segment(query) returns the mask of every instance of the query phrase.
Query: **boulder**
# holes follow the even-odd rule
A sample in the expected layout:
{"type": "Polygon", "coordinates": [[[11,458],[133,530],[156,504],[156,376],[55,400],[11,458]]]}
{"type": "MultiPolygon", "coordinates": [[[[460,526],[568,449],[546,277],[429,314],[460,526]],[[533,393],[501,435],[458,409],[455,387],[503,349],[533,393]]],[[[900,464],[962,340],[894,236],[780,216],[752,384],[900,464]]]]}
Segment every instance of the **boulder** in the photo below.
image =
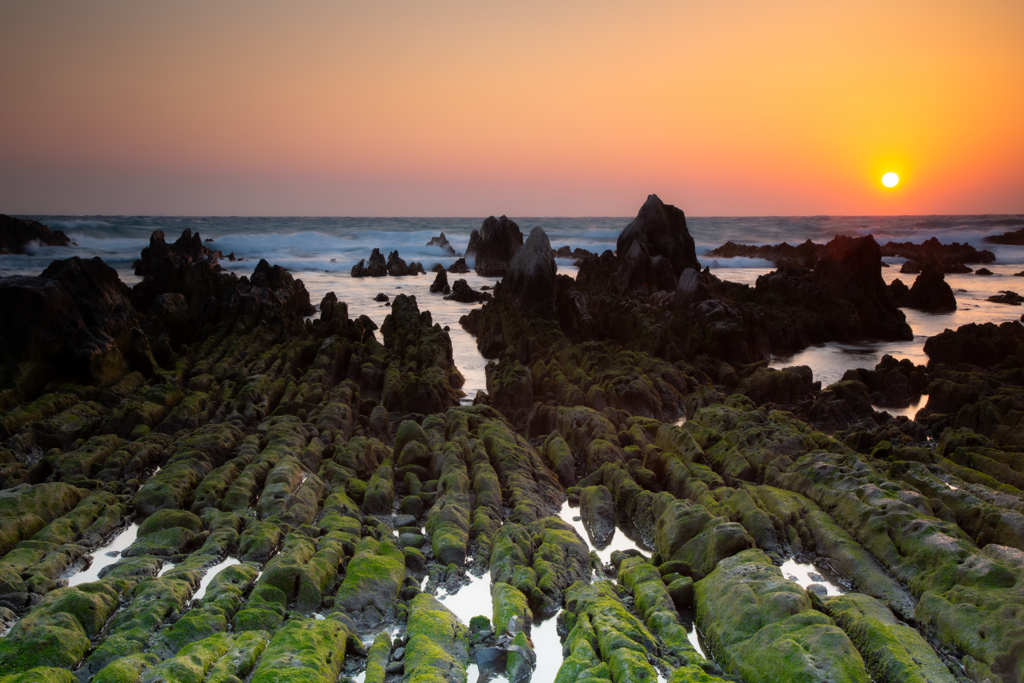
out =
{"type": "Polygon", "coordinates": [[[465,255],[475,257],[475,270],[479,275],[491,277],[505,277],[509,264],[516,250],[523,245],[523,236],[517,224],[503,215],[499,219],[491,216],[484,220],[480,229],[472,231],[465,255]]]}
{"type": "Polygon", "coordinates": [[[1024,298],[1015,292],[1007,290],[1003,290],[998,295],[994,295],[987,298],[989,302],[1018,306],[1024,303],[1024,298]]]}
{"type": "Polygon", "coordinates": [[[553,319],[557,318],[556,295],[556,274],[557,268],[547,235],[540,227],[535,227],[521,248],[516,251],[501,286],[524,315],[553,319]]]}
{"type": "Polygon", "coordinates": [[[38,221],[22,219],[6,215],[0,213],[0,254],[15,254],[24,253],[26,245],[33,242],[47,246],[67,246],[71,243],[66,234],[59,230],[53,231],[38,221]]]}
{"type": "Polygon", "coordinates": [[[639,242],[651,259],[661,256],[667,259],[673,273],[674,282],[687,267],[699,271],[701,267],[695,253],[694,241],[688,230],[683,211],[671,205],[664,204],[657,196],[652,194],[647,199],[633,221],[629,223],[619,236],[617,242],[617,252],[621,268],[621,261],[632,249],[633,242],[639,242]]]}
{"type": "Polygon", "coordinates": [[[469,272],[469,269],[464,258],[459,258],[448,268],[448,272],[455,274],[464,274],[469,272]]]}
{"type": "Polygon", "coordinates": [[[686,268],[678,278],[672,301],[673,306],[679,310],[687,308],[693,303],[707,299],[709,295],[707,287],[701,279],[699,271],[692,268],[686,268]]]}

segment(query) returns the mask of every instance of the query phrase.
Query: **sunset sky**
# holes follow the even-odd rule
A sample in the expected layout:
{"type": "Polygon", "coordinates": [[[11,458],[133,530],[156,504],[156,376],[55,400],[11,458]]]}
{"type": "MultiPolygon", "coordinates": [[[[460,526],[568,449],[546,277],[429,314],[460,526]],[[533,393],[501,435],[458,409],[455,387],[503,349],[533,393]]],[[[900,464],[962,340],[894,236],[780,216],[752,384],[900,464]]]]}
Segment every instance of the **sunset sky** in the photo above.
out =
{"type": "Polygon", "coordinates": [[[405,2],[351,2],[7,0],[0,5],[0,94],[0,213],[34,214],[425,215],[630,215],[651,191],[693,215],[1024,213],[1024,2],[1013,0],[698,2],[405,2]],[[886,171],[898,172],[901,183],[889,190],[880,181],[886,171]]]}

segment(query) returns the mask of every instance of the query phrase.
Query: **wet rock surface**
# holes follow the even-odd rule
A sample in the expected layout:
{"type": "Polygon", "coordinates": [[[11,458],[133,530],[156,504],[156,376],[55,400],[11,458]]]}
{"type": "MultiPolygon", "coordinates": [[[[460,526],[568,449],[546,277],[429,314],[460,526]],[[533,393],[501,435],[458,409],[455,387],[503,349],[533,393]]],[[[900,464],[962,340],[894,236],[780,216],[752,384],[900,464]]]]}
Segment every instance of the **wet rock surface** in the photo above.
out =
{"type": "Polygon", "coordinates": [[[576,282],[557,275],[544,231],[535,230],[509,261],[491,300],[463,320],[488,358],[487,389],[472,406],[459,405],[462,383],[448,335],[415,297],[397,295],[381,328],[329,293],[314,318],[306,289],[285,270],[262,261],[246,278],[223,273],[193,236],[170,245],[154,235],[141,288],[129,290],[95,262],[58,260],[41,277],[10,285],[59,295],[94,347],[121,357],[101,375],[42,367],[62,352],[45,310],[24,308],[26,325],[8,331],[0,412],[0,623],[0,671],[24,681],[339,681],[365,670],[366,681],[455,680],[484,671],[522,682],[540,674],[562,681],[1000,681],[1024,681],[1024,426],[1024,325],[965,325],[927,340],[928,366],[886,357],[874,368],[850,369],[840,381],[822,388],[806,366],[769,370],[760,353],[808,338],[839,338],[869,329],[901,333],[873,242],[838,241],[826,253],[831,271],[782,269],[764,285],[742,290],[675,258],[680,215],[666,205],[645,206],[646,250],[655,279],[672,273],[671,288],[623,286],[616,254],[584,257],[576,282]],[[840,589],[798,584],[778,567],[792,558],[813,564],[840,589]],[[910,405],[926,396],[915,421],[875,410],[910,405]],[[767,329],[789,318],[803,333],[784,340],[767,329]]]}

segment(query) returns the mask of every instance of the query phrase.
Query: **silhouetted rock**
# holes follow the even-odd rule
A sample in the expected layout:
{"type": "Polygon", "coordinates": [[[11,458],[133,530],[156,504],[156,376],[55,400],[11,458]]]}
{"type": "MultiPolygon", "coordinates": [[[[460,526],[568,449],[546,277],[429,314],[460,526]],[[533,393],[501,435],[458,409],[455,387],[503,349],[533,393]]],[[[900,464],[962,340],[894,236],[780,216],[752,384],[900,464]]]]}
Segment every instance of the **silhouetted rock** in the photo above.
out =
{"type": "Polygon", "coordinates": [[[128,368],[121,351],[127,351],[131,332],[139,323],[139,317],[129,299],[130,290],[119,279],[116,272],[97,257],[85,261],[77,256],[70,259],[53,261],[39,277],[13,276],[0,279],[0,358],[3,362],[0,385],[27,396],[37,392],[51,379],[65,377],[105,385],[117,379],[128,368]]]}
{"type": "Polygon", "coordinates": [[[389,296],[381,292],[374,297],[374,301],[379,302],[385,302],[389,301],[389,296]]]}
{"type": "Polygon", "coordinates": [[[954,367],[962,362],[987,368],[1000,363],[1009,356],[1024,354],[1024,326],[1016,322],[1007,322],[999,325],[993,323],[977,324],[973,323],[959,327],[956,331],[947,330],[926,340],[924,350],[929,357],[929,367],[939,363],[954,367]]]}
{"type": "Polygon", "coordinates": [[[995,259],[993,252],[986,250],[978,250],[970,244],[953,243],[948,245],[940,243],[937,238],[931,237],[919,245],[908,242],[889,242],[881,246],[882,257],[897,257],[909,259],[900,270],[904,273],[914,273],[933,270],[943,273],[967,273],[973,271],[964,264],[973,263],[992,263],[995,259]]]}
{"type": "Polygon", "coordinates": [[[139,311],[147,313],[154,299],[161,294],[178,293],[184,296],[190,308],[195,309],[203,301],[211,297],[220,297],[237,282],[237,276],[224,272],[217,261],[221,256],[220,252],[205,247],[198,233],[193,234],[190,229],[185,229],[177,241],[167,245],[163,231],[155,231],[151,236],[149,247],[143,249],[140,259],[135,262],[135,274],[144,276],[143,280],[132,288],[132,302],[139,311]]]}
{"type": "Polygon", "coordinates": [[[889,290],[897,306],[932,312],[950,312],[955,311],[957,306],[954,294],[949,285],[945,282],[943,273],[936,271],[926,271],[917,277],[912,287],[908,288],[898,278],[889,285],[889,290]]]}
{"type": "Polygon", "coordinates": [[[400,257],[397,250],[390,253],[387,262],[387,273],[392,276],[402,276],[424,274],[425,272],[421,263],[415,261],[408,264],[400,257]]]}
{"type": "Polygon", "coordinates": [[[475,303],[489,301],[492,297],[491,293],[483,292],[477,292],[470,287],[467,281],[463,279],[458,279],[451,286],[451,294],[443,298],[448,300],[452,300],[464,303],[475,303]]]}
{"type": "Polygon", "coordinates": [[[1024,303],[1024,298],[1015,292],[1006,290],[1000,292],[1000,294],[988,297],[987,300],[994,303],[998,303],[1018,306],[1024,303]]]}
{"type": "Polygon", "coordinates": [[[994,274],[988,269],[986,268],[981,268],[974,272],[976,273],[974,274],[984,276],[990,276],[994,274]]]}
{"type": "Polygon", "coordinates": [[[754,246],[737,244],[730,241],[708,253],[708,256],[716,258],[734,258],[738,257],[757,258],[771,261],[778,267],[784,266],[811,269],[825,252],[825,245],[814,243],[810,239],[797,246],[792,246],[785,242],[775,245],[754,246]]]}
{"type": "Polygon", "coordinates": [[[447,272],[443,270],[438,271],[434,281],[430,286],[430,292],[433,293],[449,294],[451,290],[447,278],[447,272]]]}
{"type": "Polygon", "coordinates": [[[521,248],[517,250],[509,266],[508,273],[500,284],[524,315],[551,318],[557,317],[555,277],[557,268],[547,235],[540,227],[535,227],[521,248]]]}
{"type": "Polygon", "coordinates": [[[570,248],[568,245],[564,245],[554,250],[554,258],[570,258],[576,261],[586,258],[596,256],[593,252],[578,247],[574,249],[570,248]]]}
{"type": "Polygon", "coordinates": [[[679,277],[672,301],[674,307],[681,310],[686,308],[696,302],[706,299],[709,295],[708,288],[703,282],[699,272],[691,268],[686,268],[679,277]]]}
{"type": "Polygon", "coordinates": [[[11,254],[24,253],[24,247],[31,242],[36,242],[41,245],[52,246],[67,246],[71,243],[66,234],[59,230],[53,231],[38,221],[22,219],[6,215],[0,213],[0,254],[11,254]]]}
{"type": "Polygon", "coordinates": [[[523,237],[517,224],[503,215],[499,219],[491,216],[484,220],[480,229],[472,231],[466,251],[466,257],[472,256],[475,260],[474,270],[480,275],[491,277],[502,277],[506,275],[509,263],[515,252],[523,243],[523,237]]]}
{"type": "Polygon", "coordinates": [[[470,272],[468,267],[464,258],[458,258],[448,269],[448,273],[459,274],[465,274],[470,272]]]}
{"type": "Polygon", "coordinates": [[[648,196],[635,219],[629,223],[619,236],[617,242],[617,253],[620,262],[631,253],[636,257],[632,247],[634,242],[638,242],[652,261],[658,257],[667,258],[673,272],[672,288],[685,268],[692,268],[699,271],[701,267],[695,253],[694,241],[688,230],[683,211],[671,205],[665,204],[654,194],[648,196]]]}
{"type": "Polygon", "coordinates": [[[998,235],[984,237],[984,241],[991,244],[1004,245],[1024,245],[1024,226],[1016,231],[1012,231],[998,235]]]}
{"type": "Polygon", "coordinates": [[[442,231],[439,236],[431,238],[425,246],[432,247],[438,247],[448,254],[453,256],[457,253],[453,246],[450,244],[443,231],[442,231]]]}

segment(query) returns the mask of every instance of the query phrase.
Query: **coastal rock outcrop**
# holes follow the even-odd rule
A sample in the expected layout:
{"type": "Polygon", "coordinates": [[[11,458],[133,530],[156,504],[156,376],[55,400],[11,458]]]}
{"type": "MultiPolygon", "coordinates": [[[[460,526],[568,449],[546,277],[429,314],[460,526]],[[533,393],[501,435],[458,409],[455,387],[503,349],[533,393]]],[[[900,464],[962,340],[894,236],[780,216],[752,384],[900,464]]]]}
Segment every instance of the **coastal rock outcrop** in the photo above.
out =
{"type": "Polygon", "coordinates": [[[474,269],[479,275],[491,277],[504,277],[508,270],[508,266],[515,252],[523,243],[523,236],[517,224],[503,215],[499,218],[491,216],[484,220],[479,230],[472,230],[466,252],[466,257],[473,257],[475,261],[474,269]]]}
{"type": "Polygon", "coordinates": [[[547,235],[540,227],[534,227],[525,243],[515,252],[501,286],[524,315],[553,319],[557,317],[556,294],[556,276],[557,268],[547,235]]]}
{"type": "Polygon", "coordinates": [[[493,296],[488,292],[479,292],[473,289],[465,279],[457,279],[451,286],[451,293],[443,298],[463,303],[477,303],[489,301],[493,296]]]}
{"type": "Polygon", "coordinates": [[[901,308],[905,307],[930,312],[950,312],[955,311],[957,306],[956,299],[951,287],[946,283],[942,272],[934,270],[928,270],[920,274],[915,280],[913,286],[909,288],[898,278],[888,285],[895,305],[901,308]]]}
{"type": "Polygon", "coordinates": [[[432,247],[437,247],[449,255],[454,256],[458,253],[449,242],[443,231],[439,235],[430,239],[425,246],[432,247]]]}
{"type": "Polygon", "coordinates": [[[49,227],[37,221],[0,214],[0,254],[15,254],[24,253],[26,246],[34,242],[46,246],[68,246],[71,242],[69,237],[61,230],[51,231],[49,227]]]}
{"type": "Polygon", "coordinates": [[[382,277],[388,274],[388,268],[387,263],[378,248],[374,248],[368,262],[361,260],[353,266],[350,273],[351,277],[382,277]]]}
{"type": "MultiPolygon", "coordinates": [[[[671,269],[673,284],[686,268],[702,269],[695,253],[695,243],[687,227],[684,212],[674,206],[664,204],[657,195],[651,194],[639,211],[635,219],[628,224],[617,239],[617,252],[620,265],[632,255],[633,260],[640,258],[632,245],[637,242],[647,256],[655,276],[659,275],[661,268],[658,257],[664,258],[671,269]]],[[[627,272],[631,275],[635,269],[630,267],[627,272]]]]}
{"type": "Polygon", "coordinates": [[[429,291],[433,293],[449,294],[451,290],[448,281],[446,272],[443,268],[438,271],[433,282],[430,286],[429,291]]]}
{"type": "Polygon", "coordinates": [[[400,258],[397,250],[390,253],[387,262],[387,274],[391,276],[400,276],[425,274],[422,264],[416,261],[407,264],[404,260],[400,258]]]}
{"type": "Polygon", "coordinates": [[[130,291],[119,279],[116,272],[97,257],[86,260],[77,257],[54,261],[37,277],[11,276],[0,279],[0,355],[3,359],[3,376],[0,386],[29,394],[37,391],[48,382],[63,377],[72,377],[109,385],[128,369],[122,353],[128,351],[130,331],[140,324],[140,319],[129,298],[130,291]]]}

